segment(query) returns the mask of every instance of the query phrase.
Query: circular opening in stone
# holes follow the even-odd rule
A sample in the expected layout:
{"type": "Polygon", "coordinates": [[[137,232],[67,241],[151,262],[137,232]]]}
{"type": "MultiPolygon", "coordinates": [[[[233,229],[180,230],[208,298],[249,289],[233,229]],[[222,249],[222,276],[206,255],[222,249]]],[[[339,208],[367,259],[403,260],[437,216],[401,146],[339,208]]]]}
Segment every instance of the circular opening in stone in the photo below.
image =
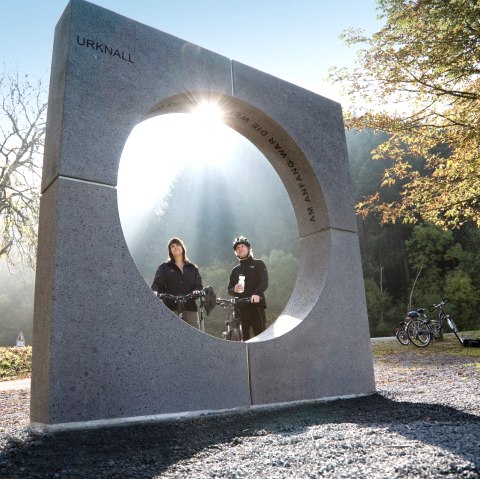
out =
{"type": "MultiPolygon", "coordinates": [[[[132,131],[125,145],[121,158],[118,177],[118,199],[120,219],[127,244],[138,269],[147,283],[151,286],[157,266],[168,259],[167,243],[171,237],[179,237],[185,242],[188,256],[199,268],[204,286],[211,285],[219,297],[228,297],[227,286],[231,269],[238,263],[232,248],[232,239],[239,235],[245,235],[252,243],[254,257],[263,259],[269,271],[269,287],[266,292],[267,308],[267,326],[271,325],[282,312],[290,297],[297,277],[298,267],[298,226],[290,199],[280,178],[264,155],[246,138],[214,117],[212,111],[209,118],[199,114],[179,113],[156,116],[140,123],[132,131]]],[[[220,338],[225,328],[226,311],[217,306],[205,320],[205,329],[208,334],[220,338]]]]}

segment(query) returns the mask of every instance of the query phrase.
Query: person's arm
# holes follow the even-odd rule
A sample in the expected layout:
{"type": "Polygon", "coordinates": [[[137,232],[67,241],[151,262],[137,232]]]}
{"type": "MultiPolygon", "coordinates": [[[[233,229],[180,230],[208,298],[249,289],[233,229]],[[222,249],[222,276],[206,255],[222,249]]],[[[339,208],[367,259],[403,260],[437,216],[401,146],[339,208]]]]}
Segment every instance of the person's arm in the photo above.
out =
{"type": "Polygon", "coordinates": [[[255,288],[253,294],[257,295],[262,296],[268,287],[268,272],[266,266],[262,260],[258,260],[258,267],[259,265],[258,272],[259,270],[258,279],[259,281],[255,288]]]}
{"type": "Polygon", "coordinates": [[[194,267],[195,276],[194,279],[194,286],[193,291],[199,291],[203,289],[202,281],[201,276],[199,272],[198,268],[194,267]]]}
{"type": "Polygon", "coordinates": [[[236,284],[235,277],[236,279],[236,274],[234,273],[235,269],[231,271],[228,287],[228,294],[231,296],[235,296],[236,294],[234,290],[235,284],[236,284]]]}
{"type": "Polygon", "coordinates": [[[152,285],[151,284],[151,289],[158,294],[159,293],[165,293],[166,291],[165,277],[163,265],[162,263],[157,269],[152,285]]]}

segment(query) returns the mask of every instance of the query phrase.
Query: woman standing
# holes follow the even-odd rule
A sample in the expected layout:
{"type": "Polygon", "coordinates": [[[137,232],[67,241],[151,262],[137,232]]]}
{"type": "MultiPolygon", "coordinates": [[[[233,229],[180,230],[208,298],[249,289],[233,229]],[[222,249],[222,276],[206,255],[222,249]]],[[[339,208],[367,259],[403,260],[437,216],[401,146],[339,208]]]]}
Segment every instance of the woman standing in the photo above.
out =
{"type": "MultiPolygon", "coordinates": [[[[193,292],[202,290],[202,283],[200,274],[197,266],[190,262],[187,256],[185,246],[182,240],[178,238],[172,238],[168,244],[168,249],[169,259],[158,267],[151,288],[156,293],[165,293],[173,295],[185,295],[193,292]]],[[[185,309],[182,313],[183,319],[193,327],[198,328],[197,306],[194,299],[189,299],[185,305],[185,309]]],[[[178,314],[178,304],[174,301],[166,299],[163,301],[168,308],[178,314]]]]}

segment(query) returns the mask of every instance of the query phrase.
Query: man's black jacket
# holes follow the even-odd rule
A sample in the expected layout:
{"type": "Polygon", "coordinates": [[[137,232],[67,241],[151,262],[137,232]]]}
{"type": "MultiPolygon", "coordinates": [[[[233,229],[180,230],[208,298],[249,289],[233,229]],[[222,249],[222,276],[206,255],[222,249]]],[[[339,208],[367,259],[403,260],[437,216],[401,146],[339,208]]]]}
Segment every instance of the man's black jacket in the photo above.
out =
{"type": "Polygon", "coordinates": [[[231,273],[228,287],[228,291],[230,295],[242,298],[254,295],[258,295],[261,297],[260,306],[266,307],[266,303],[264,293],[268,286],[268,274],[266,266],[262,260],[256,259],[249,255],[246,259],[240,261],[240,263],[233,269],[231,273]],[[234,288],[238,281],[239,275],[245,275],[245,288],[243,293],[235,293],[234,288]]]}

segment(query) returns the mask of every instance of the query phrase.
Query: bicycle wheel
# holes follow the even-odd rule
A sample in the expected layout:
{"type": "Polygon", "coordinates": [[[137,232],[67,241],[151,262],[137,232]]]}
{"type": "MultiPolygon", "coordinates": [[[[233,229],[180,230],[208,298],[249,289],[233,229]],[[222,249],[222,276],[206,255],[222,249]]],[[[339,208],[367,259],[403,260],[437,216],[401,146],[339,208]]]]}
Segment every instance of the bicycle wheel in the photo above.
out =
{"type": "Polygon", "coordinates": [[[413,319],[407,326],[407,333],[410,340],[415,346],[420,347],[425,347],[429,345],[432,339],[433,335],[427,323],[421,320],[413,319]]]}
{"type": "Polygon", "coordinates": [[[406,330],[402,328],[398,328],[396,332],[396,337],[397,339],[400,343],[401,344],[405,346],[409,344],[410,342],[408,335],[406,330]]]}
{"type": "Polygon", "coordinates": [[[241,331],[236,327],[230,331],[230,340],[233,341],[242,341],[243,338],[242,337],[241,331]]]}

